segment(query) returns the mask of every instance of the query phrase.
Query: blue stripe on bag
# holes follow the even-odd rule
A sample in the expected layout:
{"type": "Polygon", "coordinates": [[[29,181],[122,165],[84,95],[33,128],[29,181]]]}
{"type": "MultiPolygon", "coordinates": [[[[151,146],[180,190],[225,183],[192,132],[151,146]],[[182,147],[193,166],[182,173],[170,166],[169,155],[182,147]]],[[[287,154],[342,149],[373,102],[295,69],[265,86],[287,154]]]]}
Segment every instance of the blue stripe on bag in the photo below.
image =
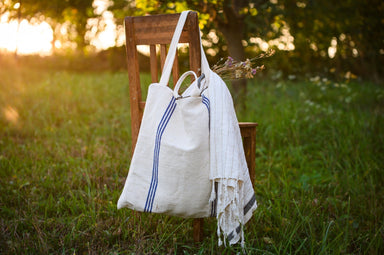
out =
{"type": "Polygon", "coordinates": [[[208,98],[206,96],[202,95],[202,103],[207,107],[208,111],[209,113],[210,111],[210,102],[208,98]]]}
{"type": "Polygon", "coordinates": [[[202,95],[202,102],[207,108],[209,116],[209,129],[210,127],[210,100],[204,95],[202,95]]]}
{"type": "Polygon", "coordinates": [[[170,102],[158,126],[156,135],[154,153],[153,165],[152,176],[151,182],[147,197],[146,202],[144,209],[144,212],[151,212],[152,210],[155,195],[157,187],[158,181],[158,172],[159,158],[161,139],[165,129],[176,107],[176,99],[173,97],[170,102]]]}

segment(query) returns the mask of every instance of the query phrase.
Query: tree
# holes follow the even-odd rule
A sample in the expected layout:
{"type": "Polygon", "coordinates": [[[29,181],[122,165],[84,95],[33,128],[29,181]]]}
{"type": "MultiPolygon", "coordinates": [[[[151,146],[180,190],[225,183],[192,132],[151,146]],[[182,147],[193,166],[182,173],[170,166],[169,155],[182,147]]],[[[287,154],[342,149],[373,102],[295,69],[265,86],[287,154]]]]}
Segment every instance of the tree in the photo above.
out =
{"type": "MultiPolygon", "coordinates": [[[[267,29],[260,29],[254,24],[258,21],[260,25],[265,23],[271,16],[263,11],[267,10],[272,5],[269,0],[261,0],[257,1],[247,0],[237,1],[233,0],[211,1],[200,1],[186,0],[188,6],[205,14],[209,14],[209,20],[215,29],[221,33],[227,44],[229,55],[235,59],[242,61],[245,60],[245,53],[243,41],[248,41],[250,37],[264,32],[267,29]],[[260,19],[259,12],[264,14],[264,18],[260,19]]],[[[240,103],[246,92],[246,80],[236,80],[232,82],[234,93],[234,97],[240,103]]],[[[270,28],[269,23],[266,28],[270,28]]]]}
{"type": "MultiPolygon", "coordinates": [[[[198,0],[166,1],[161,1],[157,0],[147,1],[139,0],[135,1],[131,0],[113,0],[113,4],[109,9],[114,12],[116,18],[122,19],[125,16],[181,12],[188,9],[197,11],[199,13],[200,25],[206,35],[211,31],[217,31],[220,37],[224,38],[227,47],[220,47],[220,50],[228,51],[232,58],[239,60],[245,60],[245,54],[243,42],[248,40],[250,34],[267,34],[271,31],[270,22],[273,17],[270,10],[274,4],[267,0],[240,0],[242,1],[228,0],[202,1],[198,0]],[[254,25],[259,22],[259,26],[254,25]]],[[[240,80],[233,83],[233,88],[235,93],[234,97],[241,99],[245,93],[246,85],[245,80],[240,80]]],[[[274,35],[277,33],[269,33],[274,35]]]]}
{"type": "Polygon", "coordinates": [[[361,0],[353,1],[351,0],[345,1],[281,0],[280,3],[284,6],[282,13],[291,30],[291,32],[295,39],[295,54],[296,58],[294,62],[302,66],[311,62],[311,71],[316,70],[326,71],[323,68],[334,69],[340,72],[348,70],[363,76],[375,76],[376,81],[384,71],[383,67],[384,55],[384,32],[382,28],[384,17],[384,2],[378,0],[366,1],[361,0]],[[328,56],[328,52],[331,42],[337,50],[334,56],[328,56]]]}

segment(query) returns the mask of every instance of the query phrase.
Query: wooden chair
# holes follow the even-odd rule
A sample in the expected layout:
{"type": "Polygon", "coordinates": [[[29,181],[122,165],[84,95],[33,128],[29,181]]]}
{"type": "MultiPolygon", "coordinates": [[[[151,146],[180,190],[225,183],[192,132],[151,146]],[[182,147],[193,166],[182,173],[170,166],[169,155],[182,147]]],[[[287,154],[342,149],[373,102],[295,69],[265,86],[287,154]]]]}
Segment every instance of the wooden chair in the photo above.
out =
{"type": "MultiPolygon", "coordinates": [[[[126,48],[127,64],[128,68],[131,118],[132,148],[132,153],[135,147],[145,104],[142,100],[142,94],[140,80],[139,62],[137,49],[136,45],[149,45],[150,49],[150,65],[152,82],[158,82],[158,77],[159,73],[157,61],[156,45],[160,45],[160,61],[162,70],[167,53],[167,45],[171,42],[175,28],[179,18],[180,14],[167,14],[163,15],[159,15],[132,17],[125,17],[126,48]]],[[[200,33],[198,23],[198,16],[196,12],[189,12],[179,43],[189,43],[189,69],[194,71],[199,77],[201,63],[200,40],[200,33]]],[[[239,123],[247,162],[252,183],[254,181],[255,173],[255,159],[256,131],[257,123],[239,123]]],[[[203,237],[202,227],[203,225],[203,219],[194,219],[193,225],[194,231],[194,241],[201,241],[203,237]]],[[[178,53],[176,55],[172,71],[173,80],[175,84],[179,77],[178,53]]]]}

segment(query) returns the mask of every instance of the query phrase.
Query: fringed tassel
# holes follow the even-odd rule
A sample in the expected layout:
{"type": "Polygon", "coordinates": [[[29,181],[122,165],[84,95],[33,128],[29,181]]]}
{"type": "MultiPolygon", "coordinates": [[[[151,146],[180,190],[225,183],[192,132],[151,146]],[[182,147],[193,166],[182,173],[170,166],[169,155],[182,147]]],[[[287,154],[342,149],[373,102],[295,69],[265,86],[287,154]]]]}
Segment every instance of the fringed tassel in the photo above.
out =
{"type": "Polygon", "coordinates": [[[215,186],[215,180],[212,180],[212,187],[211,194],[209,200],[210,203],[214,201],[215,200],[217,196],[216,197],[215,186]]]}
{"type": "Polygon", "coordinates": [[[244,253],[245,244],[244,233],[244,225],[245,224],[241,223],[241,246],[244,253]]]}
{"type": "MultiPolygon", "coordinates": [[[[244,221],[244,215],[242,211],[244,207],[244,202],[245,201],[241,200],[242,202],[239,208],[240,212],[240,216],[241,232],[241,246],[244,251],[245,246],[244,229],[245,222],[244,221]]],[[[239,194],[241,194],[241,197],[244,197],[244,183],[241,183],[240,190],[239,189],[239,194]]]]}

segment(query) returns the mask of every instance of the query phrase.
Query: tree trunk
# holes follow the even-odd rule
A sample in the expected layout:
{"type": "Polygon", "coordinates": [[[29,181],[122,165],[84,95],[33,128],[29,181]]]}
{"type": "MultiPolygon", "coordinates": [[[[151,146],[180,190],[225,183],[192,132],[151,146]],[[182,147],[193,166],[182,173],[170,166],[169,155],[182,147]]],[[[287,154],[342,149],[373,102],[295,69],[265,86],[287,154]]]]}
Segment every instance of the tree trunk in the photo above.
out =
{"type": "MultiPolygon", "coordinates": [[[[223,9],[226,19],[225,21],[218,20],[217,23],[218,30],[222,33],[227,43],[228,47],[229,55],[236,60],[240,61],[244,61],[245,55],[244,48],[242,44],[242,40],[244,36],[244,17],[238,14],[238,9],[242,6],[237,6],[232,3],[224,4],[223,9]]],[[[244,108],[244,98],[246,94],[246,80],[244,79],[232,80],[233,91],[234,95],[233,96],[237,107],[241,109],[244,108]]]]}
{"type": "MultiPolygon", "coordinates": [[[[234,59],[240,61],[244,61],[245,59],[245,54],[244,49],[242,43],[242,36],[243,36],[241,32],[238,31],[241,29],[235,29],[225,34],[223,33],[224,36],[227,42],[229,55],[234,59]]],[[[242,108],[242,105],[239,105],[244,102],[244,98],[246,94],[246,79],[235,79],[237,80],[232,80],[232,84],[233,90],[234,95],[233,96],[236,103],[242,108]]]]}

